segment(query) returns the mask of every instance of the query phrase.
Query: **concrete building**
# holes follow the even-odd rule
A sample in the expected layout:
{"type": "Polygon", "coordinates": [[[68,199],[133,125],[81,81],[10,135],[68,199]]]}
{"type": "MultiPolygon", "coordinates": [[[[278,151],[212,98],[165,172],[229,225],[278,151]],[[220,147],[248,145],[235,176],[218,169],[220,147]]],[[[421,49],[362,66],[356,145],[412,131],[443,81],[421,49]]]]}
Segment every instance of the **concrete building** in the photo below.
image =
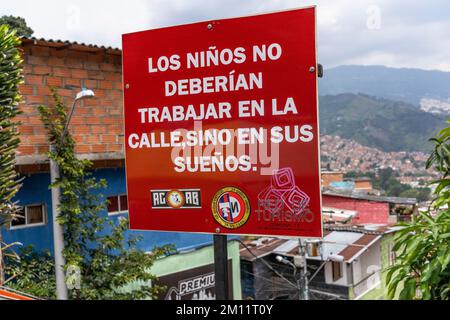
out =
{"type": "MultiPolygon", "coordinates": [[[[357,226],[351,225],[325,226],[323,241],[310,242],[317,250],[308,250],[306,257],[309,278],[315,274],[314,278],[309,280],[309,296],[311,300],[329,299],[333,300],[366,299],[385,299],[387,291],[383,284],[386,268],[394,262],[394,257],[392,253],[392,235],[397,229],[385,225],[368,224],[357,226]],[[333,261],[332,255],[341,257],[341,261],[333,261]]],[[[261,238],[257,240],[247,242],[247,248],[241,246],[241,270],[243,294],[243,299],[299,299],[299,289],[292,285],[297,283],[299,269],[295,280],[293,268],[277,261],[276,256],[282,256],[293,262],[299,254],[299,247],[298,240],[267,238],[261,238]]]]}
{"type": "MultiPolygon", "coordinates": [[[[156,260],[150,271],[150,272],[158,277],[157,283],[166,286],[165,290],[159,294],[158,299],[165,300],[212,300],[216,298],[215,285],[214,262],[214,254],[212,246],[197,246],[196,248],[183,250],[174,255],[156,260]]],[[[229,276],[228,280],[229,293],[229,297],[234,300],[240,300],[242,295],[241,288],[240,262],[239,253],[239,241],[230,241],[228,244],[228,260],[229,276]]],[[[126,291],[140,285],[140,283],[132,283],[121,291],[126,291]]]]}
{"type": "Polygon", "coordinates": [[[338,192],[335,190],[331,191],[327,190],[322,193],[322,203],[324,207],[356,211],[356,215],[349,221],[354,224],[374,223],[383,224],[394,224],[401,221],[407,221],[411,219],[411,216],[417,212],[417,199],[413,198],[385,197],[366,195],[353,192],[338,192]]]}

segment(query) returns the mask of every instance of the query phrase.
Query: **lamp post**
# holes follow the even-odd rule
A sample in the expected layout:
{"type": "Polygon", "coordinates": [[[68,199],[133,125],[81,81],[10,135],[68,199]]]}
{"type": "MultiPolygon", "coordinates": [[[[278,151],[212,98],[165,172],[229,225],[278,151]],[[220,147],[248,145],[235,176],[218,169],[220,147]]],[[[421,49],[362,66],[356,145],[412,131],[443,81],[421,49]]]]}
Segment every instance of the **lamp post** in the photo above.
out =
{"type": "MultiPolygon", "coordinates": [[[[54,257],[55,265],[56,286],[57,300],[68,300],[68,292],[65,280],[64,270],[65,260],[63,256],[64,244],[64,239],[63,228],[57,221],[60,211],[60,196],[61,192],[60,187],[52,187],[51,192],[52,199],[53,227],[54,257]]],[[[72,105],[71,111],[65,125],[62,137],[62,142],[64,142],[68,127],[76,105],[77,101],[96,96],[93,91],[83,88],[76,96],[72,105]]],[[[51,183],[54,184],[60,177],[60,169],[58,164],[52,159],[50,159],[50,169],[51,183]]],[[[55,144],[50,144],[50,152],[54,153],[58,151],[55,144]]]]}

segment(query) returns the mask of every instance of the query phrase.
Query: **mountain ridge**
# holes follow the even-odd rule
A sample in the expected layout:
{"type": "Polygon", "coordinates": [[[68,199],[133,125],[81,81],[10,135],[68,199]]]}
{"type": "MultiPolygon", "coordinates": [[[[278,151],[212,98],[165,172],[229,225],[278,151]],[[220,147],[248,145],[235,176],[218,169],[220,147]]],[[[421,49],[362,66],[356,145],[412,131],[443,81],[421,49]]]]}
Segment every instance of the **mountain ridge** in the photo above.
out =
{"type": "Polygon", "coordinates": [[[445,127],[445,116],[427,113],[408,103],[362,94],[343,93],[336,95],[320,95],[319,100],[319,106],[321,134],[337,136],[355,141],[365,146],[374,147],[387,152],[396,151],[416,151],[429,152],[433,146],[428,140],[436,134],[441,128],[445,127]]]}
{"type": "Polygon", "coordinates": [[[419,107],[422,99],[435,99],[441,101],[449,101],[450,95],[450,72],[435,70],[426,70],[414,68],[394,68],[376,65],[370,65],[366,66],[358,65],[343,65],[324,70],[324,77],[319,80],[319,95],[333,95],[345,93],[361,93],[393,100],[403,101],[419,107]]]}

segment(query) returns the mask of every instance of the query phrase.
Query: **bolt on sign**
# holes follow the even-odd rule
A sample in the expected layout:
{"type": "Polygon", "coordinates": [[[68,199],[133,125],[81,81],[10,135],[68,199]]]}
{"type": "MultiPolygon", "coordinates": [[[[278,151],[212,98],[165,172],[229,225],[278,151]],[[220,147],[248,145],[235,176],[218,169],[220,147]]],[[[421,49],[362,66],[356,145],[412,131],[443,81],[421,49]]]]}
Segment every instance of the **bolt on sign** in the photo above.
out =
{"type": "Polygon", "coordinates": [[[316,42],[316,8],[310,7],[301,9],[237,18],[209,21],[127,34],[123,35],[123,65],[125,124],[126,167],[130,222],[130,229],[146,230],[230,234],[322,237],[319,153],[316,42]]]}

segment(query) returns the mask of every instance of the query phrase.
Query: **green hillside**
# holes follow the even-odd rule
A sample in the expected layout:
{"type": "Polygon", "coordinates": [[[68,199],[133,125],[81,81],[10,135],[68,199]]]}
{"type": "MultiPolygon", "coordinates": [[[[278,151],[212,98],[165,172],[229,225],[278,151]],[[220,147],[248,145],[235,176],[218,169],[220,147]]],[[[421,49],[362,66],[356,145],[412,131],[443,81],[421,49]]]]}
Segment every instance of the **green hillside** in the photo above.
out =
{"type": "Polygon", "coordinates": [[[445,126],[445,117],[424,112],[410,104],[359,94],[340,94],[320,96],[320,125],[322,134],[335,135],[354,140],[366,146],[375,147],[384,151],[430,151],[431,145],[427,140],[445,126]]]}

